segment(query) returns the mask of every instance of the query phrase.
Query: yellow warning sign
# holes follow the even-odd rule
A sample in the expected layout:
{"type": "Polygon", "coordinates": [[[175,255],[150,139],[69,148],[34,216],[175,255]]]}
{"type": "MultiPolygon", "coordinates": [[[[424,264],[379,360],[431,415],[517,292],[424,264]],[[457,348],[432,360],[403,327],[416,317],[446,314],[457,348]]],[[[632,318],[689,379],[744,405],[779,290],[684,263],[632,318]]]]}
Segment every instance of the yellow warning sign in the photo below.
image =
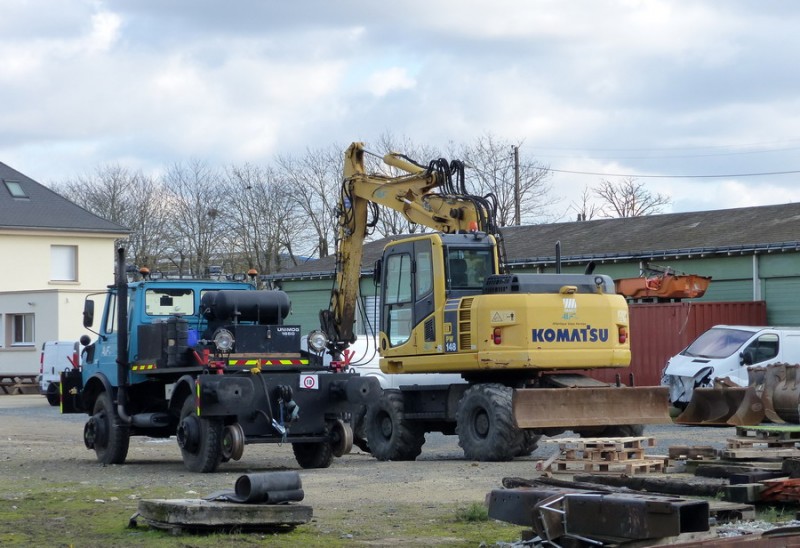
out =
{"type": "Polygon", "coordinates": [[[514,323],[517,319],[517,315],[515,311],[505,310],[498,310],[496,311],[491,311],[490,313],[491,323],[514,323]]]}

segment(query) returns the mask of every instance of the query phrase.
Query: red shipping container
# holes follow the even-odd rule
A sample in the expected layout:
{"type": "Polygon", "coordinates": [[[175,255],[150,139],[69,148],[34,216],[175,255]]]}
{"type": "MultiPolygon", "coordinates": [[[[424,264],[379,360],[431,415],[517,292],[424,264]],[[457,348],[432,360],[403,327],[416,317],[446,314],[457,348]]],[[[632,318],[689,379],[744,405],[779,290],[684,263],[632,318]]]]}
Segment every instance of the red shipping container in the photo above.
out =
{"type": "Polygon", "coordinates": [[[668,359],[682,350],[701,334],[712,326],[721,324],[736,325],[766,325],[766,301],[724,302],[690,302],[630,304],[631,367],[622,369],[610,369],[591,372],[591,377],[607,382],[614,382],[618,373],[623,383],[629,384],[629,375],[633,373],[635,386],[656,386],[660,384],[662,372],[668,359]]]}

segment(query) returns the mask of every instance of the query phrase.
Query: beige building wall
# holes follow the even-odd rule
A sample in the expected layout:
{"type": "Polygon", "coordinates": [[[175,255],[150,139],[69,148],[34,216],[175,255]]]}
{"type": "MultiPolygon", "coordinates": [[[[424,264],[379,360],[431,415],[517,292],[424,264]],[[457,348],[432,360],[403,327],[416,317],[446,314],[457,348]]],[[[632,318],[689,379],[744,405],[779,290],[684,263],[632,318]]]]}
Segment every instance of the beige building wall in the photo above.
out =
{"type": "Polygon", "coordinates": [[[0,270],[0,373],[38,373],[41,345],[48,340],[76,340],[87,331],[82,325],[82,310],[85,296],[91,293],[103,292],[108,284],[113,283],[116,234],[90,234],[74,232],[18,231],[0,230],[0,255],[3,259],[3,266],[0,270]],[[77,279],[73,281],[52,281],[52,245],[77,246],[77,279]],[[12,339],[14,317],[28,314],[33,316],[33,339],[22,344],[16,343],[12,339]]]}

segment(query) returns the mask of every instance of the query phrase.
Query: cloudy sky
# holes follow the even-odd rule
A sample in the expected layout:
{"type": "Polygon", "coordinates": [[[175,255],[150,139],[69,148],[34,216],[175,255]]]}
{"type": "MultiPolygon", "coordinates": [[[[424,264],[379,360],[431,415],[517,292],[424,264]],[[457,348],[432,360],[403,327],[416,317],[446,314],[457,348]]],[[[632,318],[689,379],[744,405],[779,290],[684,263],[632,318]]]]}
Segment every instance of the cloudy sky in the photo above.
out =
{"type": "Polygon", "coordinates": [[[563,209],[586,187],[616,175],[639,176],[650,191],[668,195],[673,201],[665,213],[800,201],[800,72],[795,64],[800,56],[800,1],[535,0],[279,1],[257,0],[69,0],[3,0],[0,21],[0,161],[47,185],[86,173],[103,164],[118,163],[150,174],[176,161],[199,157],[217,165],[268,162],[272,157],[358,140],[373,141],[386,132],[439,148],[488,134],[522,145],[521,152],[554,169],[551,181],[563,209]]]}

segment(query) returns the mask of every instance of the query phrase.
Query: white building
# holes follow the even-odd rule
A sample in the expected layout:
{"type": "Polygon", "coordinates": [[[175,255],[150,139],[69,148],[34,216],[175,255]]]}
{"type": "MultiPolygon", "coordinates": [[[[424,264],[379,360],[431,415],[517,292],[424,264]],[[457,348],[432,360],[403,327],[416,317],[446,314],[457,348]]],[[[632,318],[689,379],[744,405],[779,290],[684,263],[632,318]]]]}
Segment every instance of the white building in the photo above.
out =
{"type": "Polygon", "coordinates": [[[86,331],[82,324],[83,297],[94,292],[102,292],[113,280],[115,256],[115,240],[126,236],[128,232],[124,227],[100,218],[6,165],[0,162],[0,373],[38,373],[40,348],[45,340],[76,340],[86,331]]]}

